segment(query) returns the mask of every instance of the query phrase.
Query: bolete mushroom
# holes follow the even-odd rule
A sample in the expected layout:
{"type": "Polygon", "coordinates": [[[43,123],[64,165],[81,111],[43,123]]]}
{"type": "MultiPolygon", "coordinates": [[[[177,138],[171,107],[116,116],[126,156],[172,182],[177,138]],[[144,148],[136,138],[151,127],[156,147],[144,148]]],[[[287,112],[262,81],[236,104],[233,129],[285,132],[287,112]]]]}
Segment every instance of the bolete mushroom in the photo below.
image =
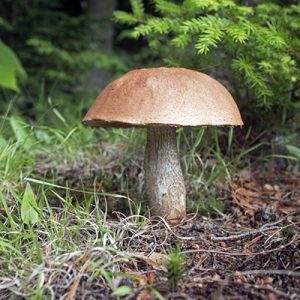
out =
{"type": "Polygon", "coordinates": [[[83,124],[94,127],[147,127],[147,142],[145,152],[144,168],[145,172],[145,186],[151,213],[163,217],[171,224],[179,223],[186,215],[186,192],[176,142],[176,128],[184,126],[196,127],[205,126],[223,126],[244,125],[239,110],[233,98],[223,85],[206,74],[183,68],[161,68],[132,70],[111,83],[101,92],[83,120],[83,124]]]}

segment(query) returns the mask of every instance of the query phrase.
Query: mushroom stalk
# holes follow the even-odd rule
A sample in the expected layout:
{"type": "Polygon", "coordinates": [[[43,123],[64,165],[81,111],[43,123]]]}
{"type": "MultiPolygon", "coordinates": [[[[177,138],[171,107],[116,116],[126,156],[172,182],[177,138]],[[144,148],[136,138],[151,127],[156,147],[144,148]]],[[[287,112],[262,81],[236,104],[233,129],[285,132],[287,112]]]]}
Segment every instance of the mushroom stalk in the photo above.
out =
{"type": "Polygon", "coordinates": [[[152,215],[163,216],[171,224],[178,224],[186,215],[186,193],[176,142],[176,128],[172,127],[161,126],[157,127],[149,127],[147,130],[147,142],[145,152],[144,168],[145,172],[145,186],[152,215]]]}

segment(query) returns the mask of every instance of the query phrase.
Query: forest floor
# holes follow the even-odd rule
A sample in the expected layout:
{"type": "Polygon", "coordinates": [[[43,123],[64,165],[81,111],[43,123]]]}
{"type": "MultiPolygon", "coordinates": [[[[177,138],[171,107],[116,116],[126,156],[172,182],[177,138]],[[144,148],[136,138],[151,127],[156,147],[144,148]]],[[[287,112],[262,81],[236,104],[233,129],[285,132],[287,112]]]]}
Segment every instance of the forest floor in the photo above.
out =
{"type": "Polygon", "coordinates": [[[45,213],[65,229],[57,230],[58,238],[74,242],[75,248],[53,247],[56,241],[45,229],[39,228],[38,236],[40,247],[40,263],[27,272],[26,278],[19,269],[23,262],[14,261],[9,268],[15,271],[8,276],[0,276],[0,299],[91,299],[138,299],[142,300],[159,299],[270,299],[300,299],[300,176],[287,171],[275,171],[264,173],[257,170],[250,170],[235,177],[229,186],[218,184],[218,194],[227,205],[225,212],[216,211],[210,216],[200,216],[197,212],[188,215],[187,219],[175,227],[169,226],[163,219],[157,218],[150,219],[137,214],[126,217],[123,213],[116,211],[106,215],[101,225],[97,217],[96,206],[91,212],[85,212],[83,217],[69,210],[67,215],[58,207],[45,213]],[[174,249],[180,249],[179,256],[174,255],[174,249]],[[78,218],[83,218],[83,223],[78,222],[78,218]],[[67,218],[64,223],[61,218],[67,218]]]}
{"type": "MultiPolygon", "coordinates": [[[[98,140],[91,146],[87,132],[82,130],[59,132],[39,127],[31,138],[38,136],[37,140],[29,141],[39,152],[34,152],[26,137],[22,143],[7,144],[0,156],[0,299],[137,299],[141,300],[162,299],[210,299],[214,300],[231,299],[300,299],[300,176],[297,162],[280,166],[264,160],[267,164],[256,163],[228,172],[236,175],[216,177],[213,172],[217,161],[206,159],[207,164],[194,169],[195,162],[191,161],[185,170],[188,195],[189,213],[186,220],[176,226],[170,226],[162,218],[150,217],[140,204],[128,198],[128,194],[138,199],[142,189],[142,148],[135,147],[142,144],[131,132],[127,132],[128,140],[134,140],[135,144],[131,151],[114,141],[110,145],[103,143],[101,152],[89,157],[77,146],[82,136],[82,146],[88,145],[87,153],[99,148],[98,140]],[[201,181],[211,182],[208,194],[201,194],[201,190],[195,191],[196,187],[204,185],[200,181],[203,172],[209,175],[201,181]],[[191,205],[200,201],[210,203],[213,198],[218,200],[207,207],[191,205]],[[128,187],[127,182],[134,183],[128,187]]],[[[120,141],[127,138],[120,134],[120,141]]],[[[190,155],[182,160],[188,161],[190,155]]],[[[221,160],[216,165],[223,165],[221,160]]]]}

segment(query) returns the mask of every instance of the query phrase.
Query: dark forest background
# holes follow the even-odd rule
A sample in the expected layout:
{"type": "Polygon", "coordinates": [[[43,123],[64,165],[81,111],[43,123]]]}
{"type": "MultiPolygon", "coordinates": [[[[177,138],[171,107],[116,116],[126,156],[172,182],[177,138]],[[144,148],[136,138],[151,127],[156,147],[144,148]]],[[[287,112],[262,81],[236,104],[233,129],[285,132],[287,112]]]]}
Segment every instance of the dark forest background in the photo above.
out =
{"type": "MultiPolygon", "coordinates": [[[[26,116],[33,119],[46,110],[49,105],[56,105],[71,118],[74,102],[78,108],[75,118],[79,118],[90,104],[95,94],[111,80],[134,68],[166,65],[171,66],[184,66],[208,73],[222,81],[234,95],[249,124],[255,122],[263,126],[266,119],[268,125],[283,126],[292,121],[299,110],[299,6],[296,1],[236,1],[234,6],[225,3],[218,7],[218,1],[204,1],[204,6],[195,6],[198,1],[141,1],[93,0],[51,1],[41,0],[19,1],[3,0],[0,4],[0,39],[16,53],[27,75],[20,78],[18,86],[20,93],[16,96],[14,108],[26,116]],[[200,33],[206,38],[206,44],[198,41],[196,36],[200,33]]],[[[5,111],[7,103],[12,95],[6,88],[1,93],[2,102],[1,111],[5,111]]]]}
{"type": "MultiPolygon", "coordinates": [[[[0,113],[4,116],[12,115],[32,126],[39,124],[59,128],[62,119],[72,126],[77,126],[97,95],[108,83],[131,69],[162,66],[175,67],[185,67],[207,73],[223,83],[232,94],[240,109],[245,125],[243,131],[235,130],[235,140],[245,137],[251,143],[261,143],[268,146],[260,148],[268,153],[276,151],[275,155],[299,155],[300,75],[300,3],[295,0],[286,1],[274,0],[265,1],[197,0],[172,1],[160,0],[143,1],[139,0],[86,0],[59,1],[36,0],[22,1],[2,0],[0,4],[0,104],[0,113]],[[293,146],[292,154],[290,150],[289,145],[293,146]]],[[[220,137],[225,139],[222,144],[226,145],[227,131],[220,128],[220,137]]],[[[208,145],[215,148],[215,141],[208,141],[208,145]]],[[[4,135],[5,140],[11,136],[8,130],[4,135]]]]}

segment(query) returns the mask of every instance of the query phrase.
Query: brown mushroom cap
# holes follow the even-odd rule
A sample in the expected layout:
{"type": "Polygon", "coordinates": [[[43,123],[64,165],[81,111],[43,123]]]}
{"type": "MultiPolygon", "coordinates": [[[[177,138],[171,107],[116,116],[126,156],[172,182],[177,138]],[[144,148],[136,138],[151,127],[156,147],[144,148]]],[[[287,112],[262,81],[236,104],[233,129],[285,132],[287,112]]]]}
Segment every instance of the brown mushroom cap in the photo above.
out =
{"type": "Polygon", "coordinates": [[[236,125],[244,125],[239,110],[233,98],[224,86],[217,81],[205,74],[195,71],[182,68],[149,68],[130,71],[118,79],[109,84],[100,94],[82,121],[86,125],[97,127],[143,127],[163,125],[178,127],[185,126],[202,126],[213,125],[217,126],[236,125]]]}

